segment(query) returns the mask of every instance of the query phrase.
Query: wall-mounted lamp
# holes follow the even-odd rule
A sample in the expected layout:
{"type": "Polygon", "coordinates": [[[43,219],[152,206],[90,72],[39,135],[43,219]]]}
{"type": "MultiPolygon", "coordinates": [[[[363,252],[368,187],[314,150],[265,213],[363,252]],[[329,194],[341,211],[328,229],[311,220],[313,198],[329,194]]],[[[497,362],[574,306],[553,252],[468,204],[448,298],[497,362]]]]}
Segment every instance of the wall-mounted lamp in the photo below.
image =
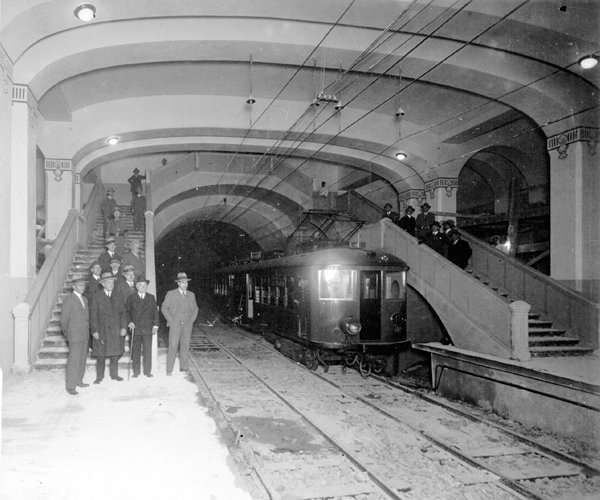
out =
{"type": "Polygon", "coordinates": [[[106,139],[106,143],[112,146],[116,145],[119,141],[119,138],[116,136],[112,136],[106,139]]]}
{"type": "Polygon", "coordinates": [[[250,91],[249,96],[246,101],[247,104],[252,105],[256,102],[255,98],[253,96],[253,61],[252,54],[250,54],[249,59],[249,83],[250,91]]]}
{"type": "Polygon", "coordinates": [[[598,57],[594,55],[586,55],[579,60],[578,63],[582,69],[590,69],[594,67],[598,64],[598,57]]]}
{"type": "Polygon", "coordinates": [[[89,22],[95,18],[96,9],[94,5],[87,3],[82,3],[75,8],[74,13],[75,17],[76,17],[83,22],[89,22]]]}
{"type": "Polygon", "coordinates": [[[407,154],[404,152],[397,152],[396,155],[395,154],[397,160],[402,161],[406,159],[407,158],[407,154]]]}
{"type": "Polygon", "coordinates": [[[247,98],[246,103],[250,105],[254,104],[256,102],[255,97],[254,99],[251,93],[250,96],[247,98]]]}
{"type": "Polygon", "coordinates": [[[396,117],[398,118],[405,115],[405,113],[404,109],[400,106],[397,110],[395,114],[396,117]]]}
{"type": "Polygon", "coordinates": [[[337,102],[335,106],[335,110],[338,111],[342,110],[344,107],[343,102],[342,104],[341,100],[337,102]]]}

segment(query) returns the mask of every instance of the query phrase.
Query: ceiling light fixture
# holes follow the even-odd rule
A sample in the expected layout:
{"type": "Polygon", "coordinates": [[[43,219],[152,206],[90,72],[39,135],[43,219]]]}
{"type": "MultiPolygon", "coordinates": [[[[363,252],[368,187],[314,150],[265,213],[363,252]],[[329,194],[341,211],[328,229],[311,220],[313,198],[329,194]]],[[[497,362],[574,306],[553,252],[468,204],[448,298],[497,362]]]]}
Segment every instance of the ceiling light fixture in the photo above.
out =
{"type": "Polygon", "coordinates": [[[594,67],[598,64],[598,57],[594,55],[586,55],[579,60],[578,63],[583,69],[590,69],[594,67]]]}
{"type": "Polygon", "coordinates": [[[396,155],[395,154],[397,160],[402,161],[406,159],[407,158],[407,154],[404,152],[397,152],[396,155]]]}
{"type": "Polygon", "coordinates": [[[116,145],[119,141],[119,138],[115,136],[111,136],[106,140],[107,144],[108,144],[112,146],[116,145]]]}
{"type": "Polygon", "coordinates": [[[94,5],[85,3],[79,5],[75,8],[74,13],[75,17],[76,17],[83,22],[89,22],[95,18],[96,9],[94,5]]]}

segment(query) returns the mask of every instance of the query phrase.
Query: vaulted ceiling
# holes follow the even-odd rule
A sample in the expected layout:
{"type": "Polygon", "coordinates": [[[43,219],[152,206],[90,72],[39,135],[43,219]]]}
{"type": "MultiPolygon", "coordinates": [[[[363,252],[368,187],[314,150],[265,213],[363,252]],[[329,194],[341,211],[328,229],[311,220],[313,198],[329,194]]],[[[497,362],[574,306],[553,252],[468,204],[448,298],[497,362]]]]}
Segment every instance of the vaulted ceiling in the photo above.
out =
{"type": "MultiPolygon", "coordinates": [[[[422,187],[425,181],[441,176],[455,177],[469,157],[487,145],[519,146],[519,133],[508,136],[506,130],[535,130],[542,139],[577,125],[596,125],[600,69],[582,70],[576,62],[585,54],[598,52],[600,2],[593,0],[254,0],[245,2],[238,0],[94,0],[97,15],[89,24],[77,20],[73,13],[77,0],[0,0],[0,42],[13,65],[12,82],[28,86],[38,104],[38,146],[47,157],[73,158],[76,169],[85,176],[92,170],[102,175],[139,164],[159,166],[157,158],[175,159],[193,152],[222,154],[222,162],[214,167],[226,171],[235,156],[249,153],[279,159],[294,158],[300,171],[315,162],[378,174],[398,191],[422,187]],[[105,141],[108,136],[119,136],[119,145],[109,146],[105,141]],[[401,162],[394,157],[400,149],[409,155],[401,162]],[[318,107],[311,104],[318,94],[325,94],[318,107]],[[247,104],[250,93],[257,102],[247,104]]],[[[206,217],[216,217],[214,209],[207,208],[206,217]]]]}

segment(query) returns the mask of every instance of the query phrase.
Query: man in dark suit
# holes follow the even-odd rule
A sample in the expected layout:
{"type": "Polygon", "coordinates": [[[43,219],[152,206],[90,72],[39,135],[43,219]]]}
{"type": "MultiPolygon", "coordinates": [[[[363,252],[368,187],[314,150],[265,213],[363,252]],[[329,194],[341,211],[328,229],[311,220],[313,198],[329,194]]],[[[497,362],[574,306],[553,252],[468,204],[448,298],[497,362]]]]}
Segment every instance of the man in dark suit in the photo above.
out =
{"type": "Polygon", "coordinates": [[[73,396],[78,394],[76,387],[86,387],[90,384],[83,383],[89,344],[89,307],[87,299],[83,295],[86,285],[83,275],[76,275],[72,281],[73,292],[65,297],[63,301],[60,319],[61,328],[68,341],[68,357],[66,371],[66,391],[73,396]]]}
{"type": "Polygon", "coordinates": [[[466,268],[472,253],[472,249],[467,241],[461,239],[459,231],[454,229],[449,232],[451,242],[448,248],[448,259],[462,269],[466,268]]]}
{"type": "Polygon", "coordinates": [[[121,257],[116,251],[116,241],[114,237],[109,237],[111,238],[106,239],[105,246],[108,249],[98,257],[98,261],[102,269],[102,273],[109,272],[111,269],[110,264],[113,259],[117,259],[121,262],[121,257]]]}
{"type": "Polygon", "coordinates": [[[152,367],[152,336],[158,332],[159,320],[159,315],[155,297],[147,291],[149,280],[143,279],[139,279],[136,283],[136,293],[131,294],[126,301],[126,310],[128,318],[128,326],[132,332],[133,339],[132,348],[133,378],[140,376],[140,363],[141,357],[143,354],[143,372],[145,376],[152,377],[151,371],[152,367]]]}
{"type": "Polygon", "coordinates": [[[405,216],[401,217],[398,223],[399,227],[400,227],[413,236],[415,236],[416,220],[412,214],[414,213],[415,209],[410,205],[405,208],[405,216]]]}
{"type": "Polygon", "coordinates": [[[101,279],[102,269],[100,264],[95,260],[90,267],[91,273],[92,273],[84,296],[88,299],[88,303],[91,304],[94,295],[98,292],[104,289],[100,281],[101,279]]]}
{"type": "Polygon", "coordinates": [[[173,370],[175,359],[179,351],[180,371],[188,371],[188,354],[191,338],[191,333],[193,325],[198,313],[198,309],[195,297],[193,293],[187,290],[189,279],[185,273],[181,272],[177,276],[176,281],[178,288],[168,292],[162,305],[161,310],[167,321],[167,325],[169,328],[169,340],[167,360],[167,375],[171,375],[173,370]]]}
{"type": "Polygon", "coordinates": [[[383,213],[384,211],[382,218],[387,218],[389,219],[396,224],[398,223],[399,219],[399,214],[395,211],[392,210],[392,206],[391,203],[386,203],[384,206],[383,213]]]}
{"type": "Polygon", "coordinates": [[[108,234],[108,228],[109,222],[113,216],[113,212],[116,207],[116,201],[113,196],[114,196],[114,188],[108,188],[106,192],[106,196],[103,200],[100,208],[103,220],[103,237],[106,238],[108,234]]]}
{"type": "Polygon", "coordinates": [[[448,240],[445,234],[440,231],[441,227],[440,223],[436,221],[431,225],[431,229],[430,233],[426,236],[425,241],[426,244],[440,254],[446,257],[447,253],[448,245],[448,240]]]}
{"type": "Polygon", "coordinates": [[[121,381],[124,379],[118,375],[118,361],[124,351],[124,338],[126,334],[127,318],[122,299],[114,288],[115,279],[111,273],[103,273],[101,281],[104,290],[95,295],[90,308],[90,326],[92,333],[92,355],[97,358],[96,369],[96,379],[93,383],[98,384],[103,380],[105,371],[105,358],[110,357],[110,375],[113,380],[121,381]]]}

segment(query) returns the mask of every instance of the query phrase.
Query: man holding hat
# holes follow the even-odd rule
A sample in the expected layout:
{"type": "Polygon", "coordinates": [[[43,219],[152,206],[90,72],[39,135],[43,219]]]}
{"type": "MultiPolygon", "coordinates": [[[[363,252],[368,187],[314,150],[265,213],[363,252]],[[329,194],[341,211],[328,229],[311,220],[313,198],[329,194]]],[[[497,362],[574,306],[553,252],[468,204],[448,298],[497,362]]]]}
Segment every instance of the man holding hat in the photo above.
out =
{"type": "Polygon", "coordinates": [[[398,225],[407,232],[413,236],[415,236],[416,221],[413,215],[415,210],[412,206],[408,205],[405,210],[405,215],[400,218],[398,225]]]}
{"type": "Polygon", "coordinates": [[[116,201],[113,196],[114,196],[114,188],[108,188],[106,192],[106,196],[103,200],[101,204],[101,212],[103,219],[103,237],[106,238],[108,234],[108,225],[113,216],[114,209],[116,208],[116,201]]]}
{"type": "Polygon", "coordinates": [[[147,291],[149,280],[145,279],[138,279],[136,283],[136,292],[130,295],[126,302],[126,311],[128,319],[128,327],[132,332],[133,340],[131,350],[133,369],[133,377],[139,377],[140,373],[141,358],[143,354],[143,372],[146,377],[152,377],[152,336],[158,332],[159,322],[159,315],[155,297],[147,291]]]}
{"type": "Polygon", "coordinates": [[[89,345],[89,308],[88,301],[84,295],[86,284],[84,275],[75,275],[70,283],[74,290],[63,299],[60,320],[61,328],[67,339],[69,349],[66,370],[66,391],[73,396],[78,394],[76,387],[86,387],[90,385],[83,382],[89,345]]]}
{"type": "Polygon", "coordinates": [[[115,278],[111,273],[102,273],[101,282],[104,290],[96,294],[91,305],[90,320],[90,326],[92,333],[92,355],[97,358],[95,384],[99,384],[104,378],[106,357],[110,358],[110,377],[114,380],[120,381],[124,379],[118,375],[118,361],[124,351],[124,338],[126,334],[127,318],[122,299],[114,288],[115,278]]]}
{"type": "Polygon", "coordinates": [[[142,180],[146,180],[146,176],[139,175],[139,168],[134,168],[132,176],[127,180],[130,185],[130,190],[132,194],[132,199],[131,206],[133,209],[134,199],[139,189],[141,192],[142,188],[142,180]]]}
{"type": "Polygon", "coordinates": [[[416,219],[416,236],[420,241],[424,241],[429,233],[431,226],[435,221],[435,216],[429,212],[430,208],[431,208],[429,204],[425,202],[420,208],[421,212],[416,219]]]}
{"type": "Polygon", "coordinates": [[[168,292],[162,305],[161,310],[167,321],[167,325],[169,328],[169,340],[167,362],[167,375],[171,375],[173,370],[175,359],[179,350],[180,367],[180,371],[188,371],[188,353],[190,344],[192,327],[198,313],[198,309],[195,297],[193,293],[187,290],[188,284],[190,280],[184,272],[179,272],[175,281],[179,287],[168,292]]]}
{"type": "Polygon", "coordinates": [[[120,264],[121,257],[116,251],[116,242],[113,237],[106,239],[105,246],[108,249],[98,257],[98,262],[100,265],[103,273],[112,271],[110,264],[112,260],[117,259],[120,264]]]}

